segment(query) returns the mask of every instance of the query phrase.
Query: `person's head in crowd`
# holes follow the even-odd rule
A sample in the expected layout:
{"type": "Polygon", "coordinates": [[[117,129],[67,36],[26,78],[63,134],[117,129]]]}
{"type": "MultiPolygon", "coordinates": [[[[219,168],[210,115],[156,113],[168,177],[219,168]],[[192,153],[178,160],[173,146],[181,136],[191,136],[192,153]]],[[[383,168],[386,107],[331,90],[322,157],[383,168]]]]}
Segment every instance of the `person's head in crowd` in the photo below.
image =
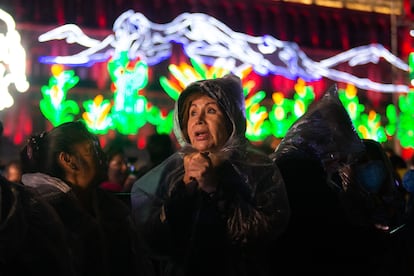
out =
{"type": "Polygon", "coordinates": [[[43,173],[63,180],[73,188],[76,187],[82,190],[97,186],[106,178],[107,164],[105,155],[96,136],[90,132],[82,121],[64,123],[47,132],[31,136],[21,152],[22,171],[23,175],[27,173],[43,173]]]}
{"type": "Polygon", "coordinates": [[[0,121],[0,171],[3,171],[8,163],[19,159],[20,145],[15,144],[12,140],[7,137],[5,131],[4,126],[2,121],[0,121]]]}
{"type": "Polygon", "coordinates": [[[96,136],[90,131],[82,121],[75,121],[61,124],[48,131],[38,135],[32,135],[21,152],[22,167],[23,169],[22,184],[35,192],[36,196],[46,201],[59,218],[66,238],[65,242],[70,252],[70,261],[73,266],[71,275],[142,275],[153,275],[145,272],[152,270],[151,264],[146,261],[146,255],[142,246],[138,231],[131,219],[128,206],[113,194],[100,188],[100,184],[107,179],[107,159],[96,136]]]}
{"type": "Polygon", "coordinates": [[[409,159],[407,163],[408,163],[408,168],[406,172],[404,174],[402,180],[402,185],[407,192],[406,197],[406,212],[408,217],[412,216],[414,207],[414,153],[409,159]]]}
{"type": "MultiPolygon", "coordinates": [[[[414,163],[411,164],[413,164],[410,168],[404,175],[402,181],[402,183],[404,187],[410,194],[414,194],[414,163]]],[[[413,162],[414,160],[414,158],[411,158],[411,162],[413,162]]],[[[414,201],[413,202],[414,204],[414,201]]]]}
{"type": "Polygon", "coordinates": [[[404,175],[402,181],[402,183],[407,192],[413,195],[410,195],[412,204],[414,204],[414,161],[414,153],[409,160],[408,159],[409,168],[405,174],[404,175]]]}
{"type": "Polygon", "coordinates": [[[397,175],[398,181],[401,182],[401,179],[404,174],[408,168],[407,163],[400,155],[396,153],[394,149],[388,146],[384,146],[383,148],[387,155],[395,172],[397,175]]]}
{"type": "Polygon", "coordinates": [[[18,184],[21,180],[22,172],[21,164],[20,160],[13,160],[9,162],[8,162],[5,167],[3,171],[3,174],[6,179],[12,182],[17,182],[18,184]]]}
{"type": "Polygon", "coordinates": [[[340,186],[343,188],[346,201],[342,201],[346,205],[350,215],[349,218],[358,224],[365,225],[372,225],[381,230],[387,231],[399,225],[403,216],[404,209],[404,199],[403,195],[398,189],[398,185],[396,181],[396,177],[390,160],[380,143],[371,139],[361,139],[366,149],[352,165],[342,172],[342,182],[340,186]]]}
{"type": "Polygon", "coordinates": [[[271,243],[286,229],[290,212],[283,179],[277,167],[268,156],[254,148],[245,138],[246,124],[244,92],[241,79],[234,75],[227,75],[223,77],[196,81],[188,85],[181,93],[175,104],[174,115],[174,132],[180,147],[174,154],[135,182],[131,192],[131,205],[136,224],[141,225],[149,245],[157,259],[167,259],[173,272],[184,271],[183,275],[238,275],[244,271],[254,271],[254,275],[267,275],[261,272],[269,269],[267,259],[257,256],[268,251],[271,243]],[[245,252],[249,257],[229,254],[229,252],[242,252],[243,248],[251,248],[251,252],[245,252]],[[153,233],[154,229],[160,230],[164,239],[158,242],[159,236],[153,233]]]}
{"type": "Polygon", "coordinates": [[[153,167],[159,164],[167,158],[176,151],[175,146],[171,137],[167,134],[161,134],[155,133],[147,137],[146,151],[148,152],[151,165],[153,167]]]}
{"type": "Polygon", "coordinates": [[[104,150],[108,163],[108,171],[107,173],[108,177],[107,181],[105,181],[99,186],[102,188],[114,192],[120,192],[123,190],[125,181],[130,173],[128,167],[128,162],[123,146],[118,143],[114,143],[109,145],[104,150]]]}
{"type": "MultiPolygon", "coordinates": [[[[197,81],[187,86],[180,95],[176,103],[175,116],[176,123],[174,130],[178,141],[182,147],[182,151],[190,153],[185,156],[184,163],[185,170],[184,183],[190,182],[194,179],[201,183],[197,176],[193,175],[187,167],[198,160],[207,160],[214,167],[218,165],[238,150],[245,149],[247,142],[245,135],[246,128],[245,101],[241,83],[241,79],[234,75],[228,75],[222,78],[212,79],[197,81]]],[[[206,188],[208,190],[214,187],[206,188]]]]}
{"type": "Polygon", "coordinates": [[[410,169],[414,169],[414,155],[413,153],[411,157],[408,161],[408,165],[410,169]]]}
{"type": "Polygon", "coordinates": [[[174,130],[178,141],[181,146],[190,146],[195,150],[199,152],[225,150],[230,149],[246,142],[245,134],[246,128],[245,101],[240,79],[233,75],[228,75],[222,78],[198,81],[191,84],[183,90],[177,102],[176,115],[177,123],[174,130]]]}

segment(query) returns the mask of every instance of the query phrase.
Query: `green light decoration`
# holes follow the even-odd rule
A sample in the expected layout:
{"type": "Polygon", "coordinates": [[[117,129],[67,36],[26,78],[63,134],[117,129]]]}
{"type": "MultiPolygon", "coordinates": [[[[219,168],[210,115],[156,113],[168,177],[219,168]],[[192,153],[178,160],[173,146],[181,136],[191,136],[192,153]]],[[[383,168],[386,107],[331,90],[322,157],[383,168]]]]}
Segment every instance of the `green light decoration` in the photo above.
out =
{"type": "Polygon", "coordinates": [[[180,94],[181,89],[182,90],[181,86],[177,86],[177,85],[169,81],[167,77],[163,76],[161,76],[159,80],[162,87],[168,96],[175,101],[177,100],[180,94]]]}
{"type": "Polygon", "coordinates": [[[272,95],[273,105],[270,113],[269,114],[269,119],[271,126],[271,134],[277,138],[283,138],[286,134],[289,129],[296,120],[300,117],[308,110],[309,106],[315,99],[315,94],[312,86],[307,86],[304,80],[298,79],[296,84],[294,85],[295,93],[293,96],[293,99],[288,99],[284,97],[283,93],[279,92],[274,92],[272,95]]]}
{"type": "Polygon", "coordinates": [[[305,81],[302,79],[298,79],[297,83],[294,85],[294,89],[296,93],[293,95],[294,105],[294,113],[297,118],[301,117],[307,111],[309,106],[315,99],[315,94],[312,86],[307,86],[305,81]]]}
{"type": "Polygon", "coordinates": [[[410,92],[405,96],[400,96],[399,101],[398,100],[400,112],[399,121],[397,133],[397,137],[400,141],[400,143],[403,148],[414,148],[414,127],[413,129],[414,123],[414,90],[410,90],[410,92]]]}
{"type": "Polygon", "coordinates": [[[117,57],[113,57],[108,63],[107,67],[110,76],[113,81],[111,88],[114,93],[112,105],[108,100],[104,100],[103,97],[97,97],[94,101],[90,102],[84,103],[84,107],[88,112],[83,114],[83,117],[89,127],[94,133],[101,134],[107,133],[109,129],[115,129],[120,133],[125,135],[136,134],[143,125],[149,123],[155,126],[158,133],[171,133],[172,129],[172,116],[165,116],[163,112],[158,108],[150,104],[145,96],[141,94],[148,82],[148,66],[144,62],[137,60],[131,61],[128,59],[127,52],[121,52],[117,57]]]}
{"type": "Polygon", "coordinates": [[[367,139],[373,139],[379,142],[384,142],[388,139],[384,128],[381,124],[381,115],[374,111],[375,110],[370,110],[368,114],[364,113],[365,107],[362,103],[361,105],[357,96],[357,91],[354,85],[348,84],[345,89],[339,89],[338,94],[341,101],[344,107],[347,111],[358,135],[362,138],[367,139]]]}
{"type": "Polygon", "coordinates": [[[90,131],[96,134],[106,134],[112,126],[112,120],[110,112],[112,106],[110,100],[104,99],[103,95],[98,94],[93,100],[88,100],[83,102],[83,106],[86,111],[82,115],[82,117],[90,131]]]}
{"type": "Polygon", "coordinates": [[[152,105],[148,105],[148,108],[146,114],[148,123],[153,124],[156,128],[156,132],[160,134],[169,134],[172,132],[173,128],[173,116],[174,112],[172,111],[169,112],[160,110],[158,107],[152,105]]]}
{"type": "Polygon", "coordinates": [[[387,137],[383,126],[381,126],[381,116],[373,110],[372,110],[367,114],[362,114],[360,119],[360,123],[356,127],[357,132],[361,138],[371,139],[375,140],[379,142],[383,142],[387,141],[387,137]]]}
{"type": "Polygon", "coordinates": [[[146,121],[146,114],[147,100],[145,96],[138,94],[148,83],[148,65],[141,61],[129,61],[126,50],[123,52],[119,53],[119,56],[110,60],[107,65],[109,74],[113,82],[112,87],[114,94],[114,99],[111,114],[113,127],[117,129],[123,135],[136,134],[141,127],[145,125],[146,121]]]}
{"type": "Polygon", "coordinates": [[[294,110],[294,102],[292,99],[288,99],[284,97],[283,93],[279,92],[273,92],[272,97],[274,103],[271,111],[269,114],[269,120],[272,125],[271,131],[272,135],[278,138],[283,138],[286,134],[288,130],[292,125],[298,118],[292,111],[294,110]]]}
{"type": "Polygon", "coordinates": [[[53,65],[51,68],[52,76],[49,80],[49,84],[41,87],[41,92],[43,96],[39,103],[41,112],[50,122],[54,126],[56,126],[66,122],[73,121],[75,116],[80,112],[77,102],[70,100],[65,100],[69,89],[73,88],[79,81],[79,77],[76,76],[73,70],[64,71],[62,65],[53,65]]]}
{"type": "Polygon", "coordinates": [[[409,77],[411,86],[414,86],[414,53],[412,52],[411,52],[408,57],[409,73],[409,77]]]}
{"type": "MultiPolygon", "coordinates": [[[[140,60],[129,61],[125,51],[116,58],[111,59],[108,63],[108,71],[113,82],[111,86],[113,93],[113,100],[104,99],[102,95],[97,95],[94,99],[83,102],[83,107],[85,111],[82,116],[89,129],[96,134],[105,134],[111,129],[115,129],[124,135],[137,134],[140,128],[147,123],[153,125],[158,133],[171,134],[173,127],[173,110],[162,110],[150,103],[143,93],[148,81],[148,66],[140,60]]],[[[285,98],[283,92],[273,92],[272,97],[273,103],[270,107],[270,113],[267,106],[261,104],[266,98],[266,91],[255,91],[256,81],[246,79],[252,68],[247,68],[241,75],[243,89],[246,100],[246,117],[247,121],[246,136],[249,140],[257,142],[263,141],[270,135],[282,139],[294,122],[305,113],[310,105],[315,99],[315,94],[312,86],[299,79],[294,87],[295,92],[292,99],[285,98]]],[[[385,115],[389,121],[385,127],[381,125],[381,115],[374,110],[364,113],[366,107],[358,101],[356,86],[348,84],[346,89],[339,89],[338,94],[353,123],[358,134],[362,138],[373,139],[380,142],[385,142],[389,136],[397,135],[403,148],[414,147],[414,91],[410,91],[406,96],[399,96],[399,115],[393,103],[387,106],[385,115]]],[[[59,65],[53,65],[49,85],[41,87],[43,98],[40,102],[40,108],[45,117],[55,126],[64,122],[73,121],[75,116],[79,113],[79,107],[75,101],[66,100],[68,90],[74,87],[79,81],[73,70],[63,71],[63,67],[59,65]]],[[[168,67],[175,80],[162,76],[158,79],[163,89],[172,100],[176,101],[182,90],[190,83],[201,79],[222,77],[231,71],[222,68],[223,61],[218,62],[216,66],[207,66],[191,58],[191,65],[184,63],[177,65],[172,64],[168,67]]]]}
{"type": "Polygon", "coordinates": [[[194,59],[190,58],[191,66],[186,63],[181,63],[180,65],[170,64],[168,68],[170,72],[175,78],[176,82],[171,81],[167,77],[163,76],[160,77],[159,80],[162,87],[169,97],[176,101],[178,98],[182,90],[191,83],[198,80],[215,78],[224,76],[230,72],[217,65],[222,63],[222,59],[218,59],[213,66],[209,67],[199,62],[194,59]]]}
{"type": "MultiPolygon", "coordinates": [[[[399,120],[397,124],[397,137],[400,141],[401,146],[404,148],[414,148],[414,94],[414,90],[410,89],[406,96],[400,96],[398,100],[398,104],[400,112],[399,115],[399,120]]],[[[412,87],[414,84],[414,53],[410,53],[408,58],[410,83],[412,87]]],[[[396,118],[393,122],[397,121],[396,118]]],[[[392,120],[395,117],[391,117],[392,120]]]]}
{"type": "MultiPolygon", "coordinates": [[[[247,125],[246,126],[246,136],[249,140],[254,141],[261,141],[271,134],[271,127],[270,123],[267,119],[268,117],[268,113],[266,107],[260,105],[260,102],[266,97],[266,93],[263,91],[258,91],[249,98],[245,100],[246,116],[247,125]]],[[[245,96],[246,95],[251,93],[245,92],[249,89],[245,86],[244,91],[245,96]]]]}
{"type": "Polygon", "coordinates": [[[388,123],[385,127],[385,131],[388,136],[393,136],[396,134],[398,121],[397,109],[394,104],[388,104],[386,108],[386,118],[388,119],[388,123]]]}
{"type": "Polygon", "coordinates": [[[357,96],[357,90],[355,86],[351,84],[347,84],[345,91],[344,89],[339,89],[338,91],[338,95],[340,100],[344,106],[348,113],[354,125],[355,126],[359,124],[359,119],[361,114],[365,109],[364,105],[359,103],[359,99],[357,96]]]}

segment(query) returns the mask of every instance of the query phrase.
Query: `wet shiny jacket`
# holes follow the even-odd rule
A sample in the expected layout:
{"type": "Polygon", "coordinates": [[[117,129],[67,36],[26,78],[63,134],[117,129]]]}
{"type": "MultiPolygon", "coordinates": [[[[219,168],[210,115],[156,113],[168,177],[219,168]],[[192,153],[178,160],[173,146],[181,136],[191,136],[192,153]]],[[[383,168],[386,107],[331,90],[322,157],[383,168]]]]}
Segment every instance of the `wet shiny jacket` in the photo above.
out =
{"type": "Polygon", "coordinates": [[[152,251],[152,256],[160,265],[161,275],[269,275],[267,254],[271,243],[279,237],[286,227],[289,219],[289,206],[283,180],[277,167],[267,156],[255,150],[245,139],[246,121],[244,111],[244,98],[239,79],[231,76],[226,78],[195,82],[183,91],[176,103],[175,112],[175,134],[182,147],[179,151],[138,180],[133,186],[131,198],[133,215],[137,223],[142,226],[147,241],[152,251]],[[215,169],[219,175],[216,193],[208,194],[200,190],[193,194],[187,194],[183,180],[184,171],[183,156],[192,150],[187,137],[183,131],[183,104],[187,96],[198,90],[217,100],[230,120],[232,132],[227,142],[218,154],[222,154],[225,161],[215,169]]]}
{"type": "Polygon", "coordinates": [[[35,198],[46,202],[55,215],[58,222],[62,227],[67,248],[70,253],[69,260],[75,275],[136,275],[149,276],[152,272],[152,266],[147,260],[138,232],[130,216],[130,209],[111,193],[98,188],[92,191],[89,199],[91,203],[91,210],[87,210],[82,204],[70,185],[60,179],[41,173],[23,174],[22,181],[25,186],[35,191],[35,198]]]}
{"type": "Polygon", "coordinates": [[[76,275],[72,267],[70,255],[65,238],[65,233],[63,227],[59,219],[49,205],[35,197],[35,195],[25,186],[7,181],[4,177],[0,176],[0,275],[5,275],[9,276],[18,275],[43,275],[48,276],[56,275],[69,276],[76,275]]]}

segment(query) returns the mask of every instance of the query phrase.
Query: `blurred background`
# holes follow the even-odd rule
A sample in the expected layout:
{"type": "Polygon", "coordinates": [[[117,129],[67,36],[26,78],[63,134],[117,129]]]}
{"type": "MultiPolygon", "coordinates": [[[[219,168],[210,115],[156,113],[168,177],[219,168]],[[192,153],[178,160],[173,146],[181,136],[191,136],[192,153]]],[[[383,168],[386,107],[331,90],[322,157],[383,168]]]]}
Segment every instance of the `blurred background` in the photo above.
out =
{"type": "Polygon", "coordinates": [[[375,139],[407,159],[414,153],[414,93],[412,89],[412,37],[410,33],[414,16],[414,2],[409,0],[198,0],[93,0],[89,1],[71,0],[0,0],[0,77],[0,119],[3,124],[3,139],[0,159],[14,154],[13,148],[19,148],[31,134],[41,132],[66,121],[84,120],[92,132],[97,134],[103,146],[116,139],[122,139],[139,151],[146,148],[147,137],[155,133],[169,135],[173,139],[173,106],[180,92],[187,84],[198,79],[217,77],[229,73],[237,74],[243,79],[248,121],[246,136],[253,143],[271,150],[275,149],[292,124],[333,85],[337,85],[340,98],[348,112],[360,137],[375,139]]]}

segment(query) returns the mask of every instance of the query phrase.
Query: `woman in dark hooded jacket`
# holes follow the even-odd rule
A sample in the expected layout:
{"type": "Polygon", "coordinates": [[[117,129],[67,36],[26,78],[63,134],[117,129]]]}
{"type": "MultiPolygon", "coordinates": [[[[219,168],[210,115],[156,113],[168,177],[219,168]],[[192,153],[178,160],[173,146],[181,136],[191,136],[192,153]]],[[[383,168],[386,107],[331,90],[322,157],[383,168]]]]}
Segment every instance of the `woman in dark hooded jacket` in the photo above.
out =
{"type": "Polygon", "coordinates": [[[34,135],[30,138],[21,152],[22,168],[23,168],[22,183],[36,195],[41,200],[46,201],[56,214],[64,229],[65,237],[70,255],[70,261],[75,275],[151,275],[152,267],[148,261],[137,230],[130,215],[130,210],[123,202],[110,193],[99,188],[99,184],[105,179],[107,172],[107,161],[96,136],[89,132],[84,123],[80,121],[64,123],[47,132],[34,135]]]}
{"type": "Polygon", "coordinates": [[[180,150],[138,180],[132,188],[131,201],[134,218],[144,231],[145,239],[149,245],[152,257],[159,263],[160,275],[238,275],[270,275],[267,256],[269,246],[286,228],[289,217],[289,207],[283,180],[276,165],[268,157],[253,150],[245,137],[246,124],[244,98],[240,79],[232,74],[221,78],[197,81],[185,88],[180,95],[175,107],[175,134],[181,146],[180,150]]]}

